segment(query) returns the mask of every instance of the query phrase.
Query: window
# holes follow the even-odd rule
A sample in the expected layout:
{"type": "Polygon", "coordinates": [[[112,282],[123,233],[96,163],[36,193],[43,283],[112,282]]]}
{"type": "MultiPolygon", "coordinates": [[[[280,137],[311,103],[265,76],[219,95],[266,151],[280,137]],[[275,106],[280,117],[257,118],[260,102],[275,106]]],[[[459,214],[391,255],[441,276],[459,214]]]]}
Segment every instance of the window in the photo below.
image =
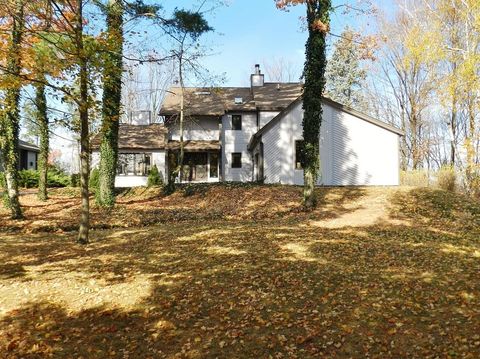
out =
{"type": "Polygon", "coordinates": [[[151,166],[151,154],[141,153],[120,153],[118,156],[117,174],[120,175],[142,176],[146,176],[150,170],[151,166]]]}
{"type": "Polygon", "coordinates": [[[232,115],[232,130],[242,130],[242,116],[240,115],[232,115]]]}
{"type": "Polygon", "coordinates": [[[304,161],[304,157],[303,153],[304,149],[304,141],[302,140],[296,140],[295,143],[295,169],[299,170],[303,169],[304,161]]]}
{"type": "Polygon", "coordinates": [[[218,170],[219,154],[217,153],[210,153],[210,159],[209,157],[210,163],[210,178],[218,178],[218,170]]]}
{"type": "Polygon", "coordinates": [[[241,168],[242,166],[242,154],[240,153],[232,153],[232,162],[231,167],[234,168],[241,168]]]}

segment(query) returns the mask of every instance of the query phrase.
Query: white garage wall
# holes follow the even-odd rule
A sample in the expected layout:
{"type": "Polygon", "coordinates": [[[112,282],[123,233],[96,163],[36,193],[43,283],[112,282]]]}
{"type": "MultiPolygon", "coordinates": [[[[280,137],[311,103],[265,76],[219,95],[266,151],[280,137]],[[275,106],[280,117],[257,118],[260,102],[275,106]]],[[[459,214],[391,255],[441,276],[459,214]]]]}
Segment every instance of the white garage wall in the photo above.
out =
{"type": "Polygon", "coordinates": [[[239,181],[243,182],[252,181],[253,177],[253,165],[251,155],[247,149],[247,147],[251,137],[257,132],[257,118],[256,113],[234,113],[237,114],[242,115],[242,130],[232,130],[232,126],[231,123],[233,114],[224,115],[222,119],[222,162],[224,181],[239,181]],[[231,168],[231,157],[234,152],[242,152],[242,168],[231,168]]]}
{"type": "MultiPolygon", "coordinates": [[[[394,133],[328,105],[324,105],[324,112],[320,138],[321,168],[321,175],[317,183],[325,185],[398,185],[399,179],[399,136],[394,133]]],[[[264,174],[266,183],[277,183],[303,185],[303,171],[294,169],[295,147],[295,140],[302,140],[302,128],[301,124],[303,116],[302,103],[298,102],[288,113],[261,137],[264,145],[264,174]]]]}

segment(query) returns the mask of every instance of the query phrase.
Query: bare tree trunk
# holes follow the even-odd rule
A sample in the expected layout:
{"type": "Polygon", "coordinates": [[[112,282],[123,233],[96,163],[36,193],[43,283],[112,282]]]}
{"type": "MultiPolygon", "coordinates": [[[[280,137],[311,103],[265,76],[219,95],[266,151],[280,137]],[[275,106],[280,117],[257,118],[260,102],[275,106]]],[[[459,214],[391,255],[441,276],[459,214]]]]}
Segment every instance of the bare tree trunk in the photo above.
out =
{"type": "Polygon", "coordinates": [[[18,156],[19,126],[20,119],[19,106],[21,86],[18,76],[21,71],[21,44],[24,28],[24,5],[23,0],[17,0],[15,4],[16,8],[12,20],[12,32],[8,54],[7,66],[9,73],[12,77],[10,87],[5,91],[4,110],[2,129],[3,147],[2,154],[7,190],[6,202],[11,211],[11,215],[12,219],[21,219],[23,216],[19,200],[18,181],[18,168],[19,160],[18,156]]]}
{"type": "Polygon", "coordinates": [[[80,151],[81,167],[80,172],[81,194],[82,203],[81,204],[81,218],[78,237],[78,243],[83,244],[89,244],[89,238],[90,217],[89,206],[89,184],[90,162],[89,125],[88,102],[88,77],[87,60],[84,52],[83,39],[83,23],[82,0],[77,0],[78,12],[76,18],[76,46],[78,51],[80,70],[79,68],[80,91],[79,113],[80,119],[80,151]]]}

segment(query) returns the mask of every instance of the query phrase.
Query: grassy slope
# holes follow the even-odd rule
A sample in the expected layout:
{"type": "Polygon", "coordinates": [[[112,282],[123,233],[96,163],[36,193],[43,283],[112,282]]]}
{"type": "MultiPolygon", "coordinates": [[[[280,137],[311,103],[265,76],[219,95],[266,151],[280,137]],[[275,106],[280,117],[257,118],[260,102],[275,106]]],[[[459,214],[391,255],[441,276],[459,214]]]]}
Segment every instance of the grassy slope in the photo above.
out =
{"type": "MultiPolygon", "coordinates": [[[[73,244],[74,233],[36,234],[4,234],[0,247],[0,357],[43,357],[50,353],[55,357],[178,357],[299,357],[362,357],[365,353],[376,358],[480,357],[480,241],[480,206],[464,197],[434,190],[407,188],[339,188],[319,190],[323,206],[314,212],[302,213],[298,206],[300,189],[289,187],[213,188],[207,193],[184,197],[181,193],[165,199],[152,192],[124,195],[109,224],[133,227],[94,231],[92,245],[85,249],[73,244]],[[164,223],[146,227],[150,223],[164,223]]],[[[62,223],[70,223],[75,201],[57,192],[56,204],[42,207],[29,197],[31,215],[39,217],[25,222],[22,231],[62,228],[62,223]],[[40,222],[40,210],[46,223],[40,222]]],[[[98,212],[97,226],[102,227],[107,221],[106,214],[98,212]]]]}

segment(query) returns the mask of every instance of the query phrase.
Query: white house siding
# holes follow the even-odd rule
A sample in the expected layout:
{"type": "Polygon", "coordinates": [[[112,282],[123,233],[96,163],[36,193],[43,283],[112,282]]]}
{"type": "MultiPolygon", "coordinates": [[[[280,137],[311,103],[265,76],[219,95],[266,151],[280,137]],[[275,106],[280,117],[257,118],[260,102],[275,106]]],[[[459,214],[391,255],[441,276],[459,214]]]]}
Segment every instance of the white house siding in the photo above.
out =
{"type": "MultiPolygon", "coordinates": [[[[321,160],[321,175],[318,182],[324,185],[398,185],[399,179],[399,135],[328,105],[324,105],[324,112],[321,130],[320,146],[321,160]]],[[[294,144],[296,140],[302,139],[302,125],[303,112],[300,101],[279,121],[270,129],[261,136],[264,148],[264,170],[265,182],[303,185],[303,171],[294,169],[295,148],[294,144]]]]}
{"type": "MultiPolygon", "coordinates": [[[[164,150],[156,151],[120,151],[120,153],[151,153],[152,155],[151,162],[152,160],[151,166],[156,165],[165,182],[166,164],[166,156],[164,150]]],[[[129,187],[133,187],[146,186],[148,178],[147,176],[115,176],[115,187],[120,188],[129,187]]],[[[91,157],[91,168],[98,168],[100,161],[100,153],[97,151],[93,151],[91,157]]]]}
{"type": "Polygon", "coordinates": [[[222,121],[222,157],[223,177],[224,181],[238,181],[245,182],[253,180],[253,167],[251,155],[247,149],[248,144],[251,138],[257,131],[257,117],[256,113],[232,113],[223,116],[222,121]],[[242,168],[231,168],[231,161],[232,153],[238,152],[242,153],[242,168]],[[242,115],[242,130],[232,130],[232,115],[236,114],[242,115]]]}
{"type": "Polygon", "coordinates": [[[262,128],[275,117],[280,113],[277,111],[260,111],[259,114],[259,128],[257,129],[261,129],[262,128]]]}
{"type": "MultiPolygon", "coordinates": [[[[219,120],[220,119],[211,117],[212,118],[197,118],[189,120],[185,122],[184,131],[184,140],[219,140],[220,137],[219,120]]],[[[179,128],[179,124],[175,123],[169,127],[169,139],[179,141],[180,139],[179,128]]]]}

